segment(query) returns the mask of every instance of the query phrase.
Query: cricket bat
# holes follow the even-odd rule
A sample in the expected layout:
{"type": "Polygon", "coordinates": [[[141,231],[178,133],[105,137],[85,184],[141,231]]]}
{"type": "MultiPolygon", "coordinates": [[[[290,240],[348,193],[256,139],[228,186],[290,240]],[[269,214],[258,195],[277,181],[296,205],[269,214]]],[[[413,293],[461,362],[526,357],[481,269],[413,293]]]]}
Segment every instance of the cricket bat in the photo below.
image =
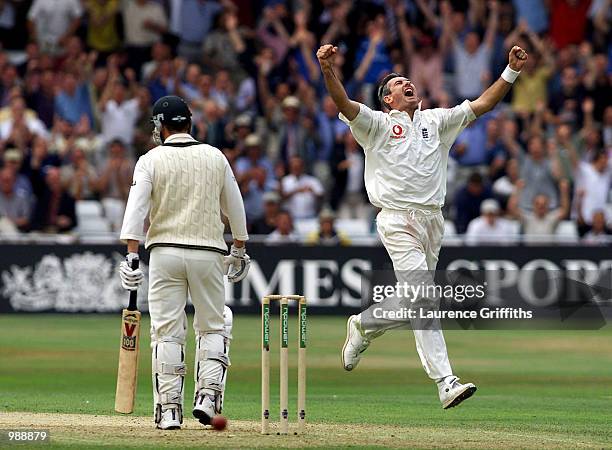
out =
{"type": "MultiPolygon", "coordinates": [[[[130,294],[129,304],[127,308],[122,310],[121,330],[121,334],[115,404],[115,411],[124,414],[128,414],[133,412],[137,385],[138,361],[139,355],[139,334],[141,315],[137,308],[137,290],[132,290],[130,294]]],[[[139,266],[139,261],[135,259],[132,263],[132,269],[137,269],[139,266]]]]}

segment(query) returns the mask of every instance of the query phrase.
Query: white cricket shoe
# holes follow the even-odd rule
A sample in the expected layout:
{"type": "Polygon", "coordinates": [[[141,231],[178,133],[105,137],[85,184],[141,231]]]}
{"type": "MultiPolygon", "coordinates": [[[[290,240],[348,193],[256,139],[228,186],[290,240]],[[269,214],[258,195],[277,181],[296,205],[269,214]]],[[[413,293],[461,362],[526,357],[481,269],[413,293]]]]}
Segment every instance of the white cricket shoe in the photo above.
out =
{"type": "Polygon", "coordinates": [[[449,376],[436,384],[438,384],[439,398],[444,410],[458,405],[465,400],[472,396],[477,389],[475,385],[472,383],[461,384],[458,377],[454,376],[449,376]]]}
{"type": "Polygon", "coordinates": [[[161,412],[161,416],[160,420],[157,424],[157,428],[163,430],[176,430],[181,428],[182,417],[179,408],[170,407],[161,412]]]}
{"type": "Polygon", "coordinates": [[[370,346],[370,340],[364,337],[361,331],[359,317],[358,315],[351,315],[347,322],[347,333],[345,342],[342,351],[342,363],[345,370],[350,371],[356,368],[361,358],[361,354],[370,346]]]}
{"type": "Polygon", "coordinates": [[[192,412],[194,417],[198,419],[202,425],[210,425],[212,418],[216,415],[215,402],[215,398],[213,395],[205,394],[198,394],[194,403],[194,407],[192,412]]]}

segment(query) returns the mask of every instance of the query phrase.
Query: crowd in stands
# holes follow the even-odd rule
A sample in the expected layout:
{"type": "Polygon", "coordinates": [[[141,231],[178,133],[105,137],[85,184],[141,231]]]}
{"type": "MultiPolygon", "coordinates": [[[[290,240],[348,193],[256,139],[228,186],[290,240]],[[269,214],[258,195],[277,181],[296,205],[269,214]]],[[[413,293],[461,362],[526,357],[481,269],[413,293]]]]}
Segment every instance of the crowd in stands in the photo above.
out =
{"type": "Polygon", "coordinates": [[[372,220],[376,212],[368,204],[363,182],[364,156],[325,90],[315,53],[320,44],[333,43],[339,47],[338,70],[350,97],[378,109],[375,94],[378,81],[391,70],[408,75],[422,97],[422,108],[453,106],[465,99],[474,99],[503,72],[511,45],[520,45],[530,53],[526,65],[505,102],[464,129],[451,149],[445,216],[470,245],[496,241],[521,232],[527,240],[554,234],[559,224],[571,221],[585,243],[607,243],[612,223],[612,39],[612,0],[378,0],[360,1],[338,0],[0,0],[0,232],[74,232],[78,230],[77,203],[98,200],[113,231],[119,229],[136,159],[152,147],[150,116],[152,103],[166,94],[183,96],[193,110],[193,136],[222,150],[233,167],[243,195],[251,234],[265,234],[267,243],[298,242],[295,222],[311,220],[320,224],[306,239],[308,243],[349,244],[351,236],[334,227],[334,218],[372,220]]]}

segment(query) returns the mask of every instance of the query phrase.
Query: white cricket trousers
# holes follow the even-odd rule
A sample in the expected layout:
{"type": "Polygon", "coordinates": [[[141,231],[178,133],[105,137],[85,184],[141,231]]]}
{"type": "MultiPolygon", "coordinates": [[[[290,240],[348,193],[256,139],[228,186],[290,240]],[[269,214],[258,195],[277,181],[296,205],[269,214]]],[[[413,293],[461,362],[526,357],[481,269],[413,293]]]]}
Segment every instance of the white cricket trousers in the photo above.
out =
{"type": "Polygon", "coordinates": [[[225,300],[223,273],[223,255],[213,251],[167,247],[155,247],[150,251],[149,274],[149,294],[148,299],[151,322],[151,341],[162,341],[169,338],[183,344],[186,338],[187,322],[185,308],[188,292],[195,309],[193,325],[196,334],[211,332],[223,333],[224,327],[223,315],[225,300]]]}
{"type": "MultiPolygon", "coordinates": [[[[402,211],[384,209],[376,216],[377,230],[386,249],[392,261],[396,277],[400,283],[405,281],[409,283],[410,273],[423,273],[436,270],[444,229],[444,221],[440,208],[428,209],[423,207],[402,211]]],[[[430,378],[436,380],[452,375],[452,371],[442,330],[439,326],[432,329],[417,329],[413,328],[417,351],[425,371],[430,378]]],[[[377,329],[368,329],[366,322],[364,331],[366,335],[376,336],[382,334],[385,330],[397,327],[397,322],[381,323],[376,321],[370,325],[377,329]]]]}

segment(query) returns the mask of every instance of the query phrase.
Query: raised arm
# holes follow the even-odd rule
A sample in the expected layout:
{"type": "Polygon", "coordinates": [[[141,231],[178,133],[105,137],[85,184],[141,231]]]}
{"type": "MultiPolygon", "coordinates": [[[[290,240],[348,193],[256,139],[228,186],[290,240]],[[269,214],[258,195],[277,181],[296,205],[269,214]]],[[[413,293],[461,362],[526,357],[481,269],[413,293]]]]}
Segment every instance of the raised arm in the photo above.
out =
{"type": "Polygon", "coordinates": [[[527,52],[518,46],[514,46],[510,51],[509,56],[509,63],[502,76],[487,89],[474,101],[469,103],[475,115],[478,117],[491,110],[502,100],[512,87],[512,84],[518,75],[528,57],[527,52]]]}
{"type": "Polygon", "coordinates": [[[551,50],[554,48],[550,45],[547,45],[547,42],[543,41],[538,35],[527,27],[526,32],[527,36],[534,47],[540,54],[542,58],[542,62],[544,66],[549,72],[549,73],[553,71],[555,67],[555,60],[551,50]]]}
{"type": "Polygon", "coordinates": [[[243,53],[246,49],[246,45],[238,28],[238,19],[236,14],[232,12],[227,14],[226,19],[226,27],[231,44],[234,50],[238,54],[243,53]]]}
{"type": "Polygon", "coordinates": [[[355,79],[360,82],[364,79],[367,72],[369,70],[374,58],[376,55],[377,48],[379,44],[383,41],[384,37],[384,32],[381,30],[376,30],[370,35],[368,48],[365,55],[362,60],[354,74],[355,79]]]}
{"type": "Polygon", "coordinates": [[[594,26],[598,31],[604,35],[608,33],[610,29],[609,12],[612,5],[612,0],[603,0],[603,1],[592,20],[594,26]]]}
{"type": "Polygon", "coordinates": [[[527,32],[528,28],[528,24],[525,19],[520,19],[518,23],[514,29],[508,34],[504,40],[504,48],[508,48],[510,47],[527,32]]]}
{"type": "Polygon", "coordinates": [[[405,18],[405,7],[401,2],[396,6],[395,11],[402,50],[402,52],[404,63],[404,67],[408,70],[413,71],[411,58],[414,53],[414,47],[412,39],[412,31],[405,18]]]}
{"type": "Polygon", "coordinates": [[[523,215],[519,205],[520,200],[525,184],[524,180],[517,180],[516,186],[509,199],[507,205],[507,211],[509,216],[514,219],[521,220],[523,219],[523,215]]]}
{"type": "Polygon", "coordinates": [[[489,3],[489,15],[485,34],[484,39],[484,43],[489,49],[493,48],[495,41],[495,37],[497,32],[499,16],[499,6],[496,0],[491,0],[489,3]]]}
{"type": "Polygon", "coordinates": [[[441,23],[440,18],[433,12],[428,3],[424,0],[416,0],[416,4],[420,11],[425,16],[426,20],[430,22],[433,28],[439,28],[441,23]]]}
{"type": "Polygon", "coordinates": [[[440,11],[442,19],[442,33],[440,39],[440,46],[442,54],[445,55],[452,51],[453,46],[457,38],[455,33],[453,30],[451,22],[453,10],[449,2],[445,0],[441,2],[440,7],[440,11]]]}
{"type": "Polygon", "coordinates": [[[257,86],[257,91],[262,109],[267,120],[271,120],[273,113],[272,108],[270,107],[273,97],[270,91],[268,83],[268,76],[272,70],[274,65],[271,60],[260,55],[255,57],[255,61],[257,69],[257,76],[256,80],[257,86]]]}
{"type": "Polygon", "coordinates": [[[320,43],[335,41],[337,37],[343,34],[350,34],[350,29],[347,23],[347,17],[350,11],[353,6],[351,0],[343,0],[337,4],[331,15],[332,19],[331,23],[321,38],[320,43]]]}
{"type": "Polygon", "coordinates": [[[570,210],[570,185],[567,179],[561,179],[559,183],[560,199],[560,206],[558,212],[557,220],[561,221],[568,217],[570,210]]]}
{"type": "Polygon", "coordinates": [[[339,49],[331,44],[325,44],[318,49],[317,55],[327,90],[339,111],[350,121],[356,117],[360,109],[359,103],[350,100],[342,84],[334,71],[334,57],[339,49]]]}

